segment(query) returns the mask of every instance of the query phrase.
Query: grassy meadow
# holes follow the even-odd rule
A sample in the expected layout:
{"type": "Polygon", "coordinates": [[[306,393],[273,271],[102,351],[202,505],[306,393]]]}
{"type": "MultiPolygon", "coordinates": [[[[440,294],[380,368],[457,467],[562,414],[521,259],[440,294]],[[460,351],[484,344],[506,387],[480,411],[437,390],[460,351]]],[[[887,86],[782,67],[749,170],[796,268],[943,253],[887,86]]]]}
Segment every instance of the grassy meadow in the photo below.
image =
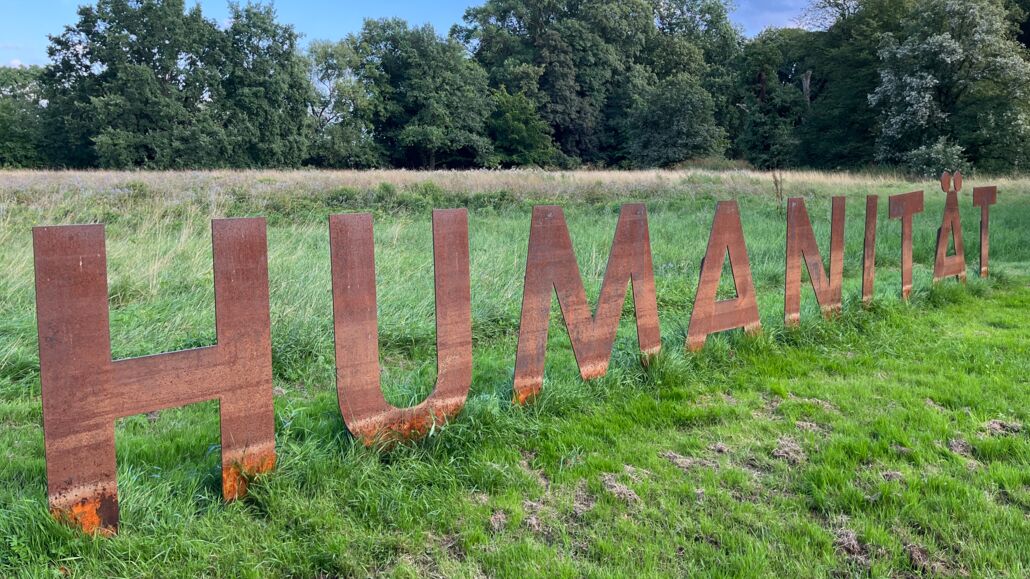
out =
{"type": "Polygon", "coordinates": [[[945,200],[938,183],[908,183],[899,177],[785,173],[783,195],[805,197],[823,255],[828,254],[830,196],[848,195],[844,313],[824,322],[806,281],[800,329],[783,329],[785,206],[767,173],[697,171],[671,172],[417,172],[0,173],[0,549],[0,576],[220,576],[224,577],[449,576],[1028,576],[1030,570],[1030,180],[967,178],[961,204],[970,281],[931,286],[935,238],[945,200]],[[30,229],[37,224],[106,223],[113,351],[124,358],[210,345],[215,339],[209,219],[238,216],[267,217],[279,468],[253,485],[248,499],[230,505],[221,501],[217,404],[211,403],[121,420],[116,429],[122,532],[113,539],[87,538],[51,520],[47,509],[30,229]],[[336,404],[327,216],[334,213],[371,210],[375,216],[383,384],[389,401],[406,407],[432,391],[436,370],[430,210],[469,208],[475,364],[472,389],[463,415],[423,441],[388,449],[366,448],[348,435],[336,404]],[[587,384],[581,381],[555,304],[543,394],[524,409],[510,404],[531,206],[562,204],[591,300],[597,297],[621,203],[643,200],[648,205],[665,351],[648,369],[639,365],[629,299],[608,377],[587,384]],[[740,203],[764,329],[758,338],[735,332],[711,337],[702,353],[686,354],[684,340],[716,201],[734,198],[740,203]],[[900,302],[900,223],[887,219],[887,196],[925,188],[928,210],[915,219],[915,292],[910,304],[900,302]],[[859,299],[865,204],[865,194],[881,194],[876,302],[864,310],[859,299]],[[999,184],[999,203],[992,211],[992,279],[977,278],[979,210],[971,206],[972,187],[999,184]]]}

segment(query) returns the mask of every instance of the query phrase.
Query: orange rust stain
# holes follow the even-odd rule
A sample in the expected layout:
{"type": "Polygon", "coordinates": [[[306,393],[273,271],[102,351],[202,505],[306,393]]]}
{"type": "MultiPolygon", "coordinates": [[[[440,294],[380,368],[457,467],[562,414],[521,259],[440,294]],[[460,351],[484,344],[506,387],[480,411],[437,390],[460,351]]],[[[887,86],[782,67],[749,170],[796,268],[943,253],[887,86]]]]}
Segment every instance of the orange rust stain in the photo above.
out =
{"type": "Polygon", "coordinates": [[[103,536],[112,536],[117,532],[115,528],[105,525],[104,518],[102,514],[105,509],[110,508],[107,504],[113,498],[102,496],[83,499],[67,508],[52,508],[51,513],[54,518],[65,523],[79,528],[85,533],[90,535],[99,534],[103,536]]]}
{"type": "Polygon", "coordinates": [[[464,400],[460,402],[440,404],[428,410],[404,410],[387,414],[378,420],[356,427],[354,434],[368,447],[380,445],[391,445],[402,442],[416,440],[428,435],[435,425],[445,423],[459,414],[464,406],[464,400]]]}
{"type": "Polygon", "coordinates": [[[228,469],[223,469],[223,494],[226,501],[233,501],[245,498],[247,494],[249,481],[254,476],[272,471],[276,463],[276,456],[274,452],[246,454],[241,461],[234,462],[228,469]]]}
{"type": "Polygon", "coordinates": [[[538,397],[542,389],[542,385],[538,384],[530,384],[518,386],[514,389],[514,401],[517,405],[524,406],[530,403],[538,397]]]}
{"type": "Polygon", "coordinates": [[[607,360],[602,362],[592,363],[585,363],[581,368],[581,377],[586,381],[591,381],[602,378],[607,375],[609,364],[607,360]]]}

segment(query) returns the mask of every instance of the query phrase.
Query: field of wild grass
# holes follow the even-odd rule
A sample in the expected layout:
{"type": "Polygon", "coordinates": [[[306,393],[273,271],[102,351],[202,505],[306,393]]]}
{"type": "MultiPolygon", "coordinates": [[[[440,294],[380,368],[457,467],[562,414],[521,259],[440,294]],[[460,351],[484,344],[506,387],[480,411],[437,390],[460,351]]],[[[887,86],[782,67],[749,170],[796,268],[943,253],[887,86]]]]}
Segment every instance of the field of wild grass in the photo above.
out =
{"type": "Polygon", "coordinates": [[[936,183],[912,183],[891,175],[785,173],[781,194],[805,197],[824,256],[828,252],[830,196],[848,195],[844,314],[824,322],[806,285],[801,329],[782,328],[786,206],[769,174],[746,172],[480,172],[0,173],[0,485],[0,576],[351,576],[529,576],[695,575],[738,576],[921,575],[1026,576],[1030,571],[1030,294],[1030,180],[967,178],[961,206],[971,281],[930,287],[933,252],[945,197],[936,183]],[[279,469],[256,483],[249,499],[229,506],[220,500],[217,411],[213,403],[122,420],[116,428],[123,529],[115,539],[84,538],[52,521],[47,513],[30,230],[36,224],[106,223],[114,355],[123,358],[203,346],[215,342],[209,219],[238,216],[267,217],[279,469]],[[388,450],[365,448],[348,435],[336,406],[327,217],[333,213],[365,211],[375,213],[383,385],[392,404],[411,405],[432,391],[436,371],[430,212],[449,207],[469,208],[475,366],[466,412],[424,441],[388,450]],[[587,384],[580,380],[559,313],[554,310],[543,398],[526,409],[509,404],[531,209],[536,203],[563,205],[590,298],[597,296],[620,206],[633,200],[648,205],[664,345],[661,359],[645,371],[638,362],[631,316],[622,322],[609,377],[587,384]],[[755,339],[732,333],[713,337],[702,354],[685,354],[684,341],[715,204],[731,197],[740,203],[765,332],[755,339]],[[915,219],[916,292],[910,304],[899,302],[899,222],[888,220],[886,196],[925,188],[928,210],[915,219]],[[882,194],[877,257],[877,301],[866,311],[859,300],[865,201],[865,194],[882,194]],[[972,187],[999,184],[1000,200],[992,213],[992,280],[975,277],[979,210],[971,206],[972,187]]]}

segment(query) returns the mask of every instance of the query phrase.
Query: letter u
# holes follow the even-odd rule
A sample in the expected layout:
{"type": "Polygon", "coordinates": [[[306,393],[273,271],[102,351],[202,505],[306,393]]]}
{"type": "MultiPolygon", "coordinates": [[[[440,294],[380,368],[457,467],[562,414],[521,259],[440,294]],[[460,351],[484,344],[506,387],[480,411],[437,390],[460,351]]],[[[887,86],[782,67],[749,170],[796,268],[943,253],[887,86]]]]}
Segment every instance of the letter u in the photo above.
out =
{"type": "Polygon", "coordinates": [[[336,363],[339,406],[348,429],[368,446],[376,442],[422,437],[434,426],[457,415],[463,407],[472,382],[472,341],[469,243],[467,210],[434,210],[433,222],[438,379],[434,392],[421,404],[412,408],[395,408],[384,398],[380,384],[380,374],[373,220],[370,214],[335,215],[330,218],[330,234],[336,363]]]}

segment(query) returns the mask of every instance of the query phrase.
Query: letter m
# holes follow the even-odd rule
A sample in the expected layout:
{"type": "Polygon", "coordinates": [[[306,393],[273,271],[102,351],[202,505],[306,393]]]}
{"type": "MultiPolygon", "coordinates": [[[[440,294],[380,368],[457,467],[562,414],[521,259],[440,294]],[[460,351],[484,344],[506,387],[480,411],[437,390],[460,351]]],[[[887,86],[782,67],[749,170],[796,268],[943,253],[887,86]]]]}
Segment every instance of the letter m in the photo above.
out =
{"type": "Polygon", "coordinates": [[[524,404],[542,390],[552,297],[552,291],[556,293],[581,375],[585,381],[606,375],[628,288],[632,284],[639,347],[645,356],[656,355],[661,349],[656,290],[646,208],[642,205],[626,205],[622,209],[602,286],[596,313],[592,316],[562,208],[552,206],[535,207],[533,211],[515,372],[514,391],[516,401],[524,404]]]}

